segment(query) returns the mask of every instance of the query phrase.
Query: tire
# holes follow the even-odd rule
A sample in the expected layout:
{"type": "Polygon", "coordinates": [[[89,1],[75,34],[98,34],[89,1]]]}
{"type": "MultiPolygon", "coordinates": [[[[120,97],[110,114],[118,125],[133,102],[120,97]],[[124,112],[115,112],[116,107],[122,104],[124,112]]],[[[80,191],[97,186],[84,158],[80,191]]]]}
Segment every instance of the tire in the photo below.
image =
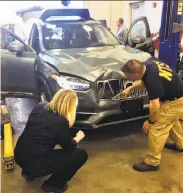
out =
{"type": "Polygon", "coordinates": [[[41,92],[40,95],[40,102],[42,102],[47,101],[47,100],[46,96],[44,92],[41,92]]]}
{"type": "Polygon", "coordinates": [[[50,93],[49,95],[49,89],[48,85],[43,85],[43,83],[38,85],[41,85],[39,86],[39,90],[40,102],[44,102],[45,101],[50,102],[52,97],[50,93]]]}

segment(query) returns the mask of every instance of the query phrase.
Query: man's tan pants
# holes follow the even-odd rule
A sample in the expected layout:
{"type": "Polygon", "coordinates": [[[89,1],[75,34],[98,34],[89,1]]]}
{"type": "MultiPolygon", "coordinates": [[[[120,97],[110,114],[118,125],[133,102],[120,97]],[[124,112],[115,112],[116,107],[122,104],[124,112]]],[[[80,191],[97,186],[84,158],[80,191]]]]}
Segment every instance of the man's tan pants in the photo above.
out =
{"type": "Polygon", "coordinates": [[[183,122],[183,112],[180,116],[180,120],[182,120],[183,122]]]}
{"type": "Polygon", "coordinates": [[[156,122],[151,127],[148,132],[148,153],[145,159],[145,163],[149,164],[150,165],[156,166],[160,164],[161,154],[163,148],[169,136],[172,141],[173,141],[178,149],[183,149],[183,129],[179,121],[180,116],[183,114],[183,97],[172,101],[166,101],[168,102],[161,103],[159,115],[156,122]]]}

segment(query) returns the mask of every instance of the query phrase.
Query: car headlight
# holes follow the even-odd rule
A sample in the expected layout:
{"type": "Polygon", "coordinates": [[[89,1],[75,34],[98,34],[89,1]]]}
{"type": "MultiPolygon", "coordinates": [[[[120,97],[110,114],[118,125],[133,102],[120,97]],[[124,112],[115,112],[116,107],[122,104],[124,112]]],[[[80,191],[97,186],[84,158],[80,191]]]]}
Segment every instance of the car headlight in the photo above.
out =
{"type": "Polygon", "coordinates": [[[58,84],[61,88],[70,89],[74,90],[85,91],[90,89],[90,83],[88,81],[73,77],[65,76],[59,75],[61,76],[56,76],[56,80],[58,84]]]}

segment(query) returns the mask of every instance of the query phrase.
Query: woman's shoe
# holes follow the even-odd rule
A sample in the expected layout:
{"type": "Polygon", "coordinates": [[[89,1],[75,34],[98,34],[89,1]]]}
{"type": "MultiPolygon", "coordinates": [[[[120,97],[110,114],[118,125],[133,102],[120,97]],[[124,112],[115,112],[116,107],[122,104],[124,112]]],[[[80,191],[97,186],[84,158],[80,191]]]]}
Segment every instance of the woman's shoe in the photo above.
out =
{"type": "Polygon", "coordinates": [[[31,176],[30,176],[26,174],[22,171],[21,176],[22,174],[22,178],[23,177],[28,181],[32,181],[36,178],[31,176]]]}
{"type": "Polygon", "coordinates": [[[48,184],[46,180],[42,185],[41,188],[44,192],[51,193],[62,193],[66,191],[68,189],[68,185],[67,184],[61,188],[56,187],[48,184]]]}

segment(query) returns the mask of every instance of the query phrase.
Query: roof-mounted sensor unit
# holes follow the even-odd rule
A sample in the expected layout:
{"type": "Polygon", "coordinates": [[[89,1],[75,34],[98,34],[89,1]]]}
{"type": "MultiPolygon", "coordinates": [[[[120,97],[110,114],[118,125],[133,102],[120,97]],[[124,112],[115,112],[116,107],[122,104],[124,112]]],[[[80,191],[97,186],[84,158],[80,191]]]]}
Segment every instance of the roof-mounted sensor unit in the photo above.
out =
{"type": "Polygon", "coordinates": [[[88,9],[49,9],[44,11],[40,18],[43,21],[48,21],[47,19],[51,17],[59,18],[59,17],[63,19],[64,17],[67,18],[65,17],[70,17],[71,19],[68,20],[72,20],[72,18],[75,20],[76,16],[83,20],[89,20],[91,19],[88,9]]]}

